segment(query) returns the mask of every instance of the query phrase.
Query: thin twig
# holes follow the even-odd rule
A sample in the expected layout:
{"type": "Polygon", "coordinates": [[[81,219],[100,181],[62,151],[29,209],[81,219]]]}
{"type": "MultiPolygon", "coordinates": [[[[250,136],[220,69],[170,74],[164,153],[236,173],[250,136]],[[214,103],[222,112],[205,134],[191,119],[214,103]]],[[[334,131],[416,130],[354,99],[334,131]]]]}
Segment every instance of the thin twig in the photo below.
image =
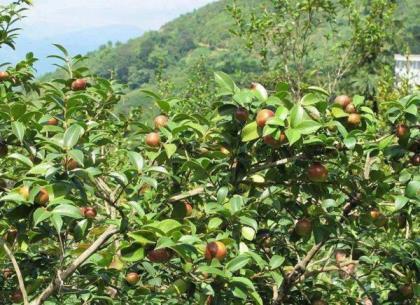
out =
{"type": "Polygon", "coordinates": [[[27,292],[25,286],[22,274],[18,264],[15,257],[10,249],[6,243],[0,237],[0,243],[3,247],[6,253],[11,261],[16,274],[18,280],[19,288],[21,292],[24,304],[25,305],[29,305],[27,292]]]}

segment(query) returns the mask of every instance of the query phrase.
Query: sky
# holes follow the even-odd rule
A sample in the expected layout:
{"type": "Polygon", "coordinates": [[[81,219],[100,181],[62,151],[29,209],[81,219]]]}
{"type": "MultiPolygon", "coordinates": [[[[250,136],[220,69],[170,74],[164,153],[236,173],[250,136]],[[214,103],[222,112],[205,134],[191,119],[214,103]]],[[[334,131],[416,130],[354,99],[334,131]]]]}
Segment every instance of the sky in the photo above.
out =
{"type": "Polygon", "coordinates": [[[105,27],[115,25],[136,27],[142,31],[146,30],[157,29],[165,23],[175,18],[181,14],[191,11],[196,8],[200,7],[215,0],[69,0],[33,0],[34,5],[27,13],[27,17],[23,23],[23,27],[28,36],[41,38],[54,36],[64,33],[73,32],[92,28],[105,27]]]}
{"type": "MultiPolygon", "coordinates": [[[[109,41],[115,42],[117,41],[124,42],[131,38],[141,36],[145,31],[156,30],[166,23],[185,13],[189,12],[216,0],[33,0],[33,4],[25,14],[26,18],[18,25],[22,28],[17,41],[16,52],[6,48],[0,49],[0,63],[7,62],[14,64],[23,58],[28,51],[33,51],[39,61],[36,65],[38,75],[54,70],[51,59],[45,58],[49,55],[57,53],[52,44],[56,43],[61,44],[67,48],[71,54],[83,54],[96,49],[109,41]]],[[[13,1],[11,0],[0,0],[2,4],[13,1]]]]}

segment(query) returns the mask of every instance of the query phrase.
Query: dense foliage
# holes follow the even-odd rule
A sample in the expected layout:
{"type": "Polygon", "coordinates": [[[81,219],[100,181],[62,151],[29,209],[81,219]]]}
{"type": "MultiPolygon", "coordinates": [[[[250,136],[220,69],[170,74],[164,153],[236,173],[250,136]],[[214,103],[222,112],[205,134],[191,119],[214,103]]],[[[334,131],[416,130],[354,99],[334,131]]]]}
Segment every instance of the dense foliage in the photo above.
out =
{"type": "MultiPolygon", "coordinates": [[[[225,72],[214,73],[216,93],[198,109],[191,99],[174,99],[150,90],[141,91],[154,102],[161,115],[147,122],[140,119],[142,109],[135,108],[122,115],[114,110],[122,98],[124,87],[117,82],[98,77],[83,66],[83,56],[71,57],[62,46],[57,46],[61,55],[55,55],[63,77],[45,83],[33,79],[33,54],[15,66],[0,72],[0,289],[0,304],[22,303],[26,305],[55,304],[264,304],[415,304],[419,295],[418,224],[420,181],[420,139],[418,116],[420,95],[416,93],[380,104],[380,111],[372,111],[372,102],[359,95],[338,97],[319,87],[305,86],[299,99],[292,92],[292,85],[282,82],[271,92],[255,82],[250,89],[241,89],[225,72]]],[[[13,44],[13,39],[4,29],[13,27],[11,15],[21,8],[21,0],[1,9],[1,43],[13,44]]],[[[196,92],[191,84],[190,94],[202,94],[202,88],[196,92]]]]}

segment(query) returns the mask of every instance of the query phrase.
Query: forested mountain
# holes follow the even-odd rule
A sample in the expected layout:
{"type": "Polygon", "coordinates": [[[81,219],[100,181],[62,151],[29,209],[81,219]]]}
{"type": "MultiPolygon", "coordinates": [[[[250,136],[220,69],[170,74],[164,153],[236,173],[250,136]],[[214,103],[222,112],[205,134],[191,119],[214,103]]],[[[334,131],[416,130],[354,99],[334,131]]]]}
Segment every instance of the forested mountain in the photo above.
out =
{"type": "MultiPolygon", "coordinates": [[[[250,54],[243,41],[232,34],[230,30],[235,27],[234,20],[226,8],[233,1],[229,0],[221,0],[184,15],[165,25],[158,31],[147,32],[139,38],[133,39],[123,44],[107,45],[94,52],[87,54],[89,58],[87,64],[93,71],[101,76],[115,78],[121,82],[128,84],[129,89],[134,92],[143,85],[161,82],[177,90],[185,89],[190,81],[196,76],[200,78],[211,77],[211,70],[221,70],[229,74],[238,82],[244,84],[250,81],[254,73],[260,75],[263,67],[259,58],[250,54]]],[[[397,18],[401,21],[403,37],[406,44],[401,46],[400,52],[406,52],[408,44],[412,53],[420,52],[419,27],[417,20],[420,4],[414,0],[400,0],[397,18]]],[[[244,11],[257,9],[269,5],[270,1],[264,0],[242,0],[237,1],[244,11]]],[[[318,55],[322,58],[323,54],[318,55]]]]}

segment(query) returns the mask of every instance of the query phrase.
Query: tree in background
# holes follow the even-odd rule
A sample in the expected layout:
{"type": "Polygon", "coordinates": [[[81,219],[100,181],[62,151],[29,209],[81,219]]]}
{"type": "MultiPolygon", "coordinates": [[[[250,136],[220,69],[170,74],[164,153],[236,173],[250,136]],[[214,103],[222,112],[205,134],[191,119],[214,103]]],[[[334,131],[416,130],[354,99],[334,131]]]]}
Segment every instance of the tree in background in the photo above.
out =
{"type": "Polygon", "coordinates": [[[267,83],[271,81],[275,84],[281,81],[288,82],[296,97],[301,97],[305,87],[309,85],[318,85],[328,87],[329,91],[333,92],[342,88],[351,89],[363,93],[366,97],[371,98],[375,96],[376,77],[385,65],[390,65],[390,60],[394,50],[401,50],[401,42],[397,40],[399,27],[394,13],[397,7],[396,1],[371,0],[365,1],[354,0],[338,1],[326,0],[318,1],[310,0],[294,1],[272,0],[256,7],[255,11],[245,10],[236,1],[228,8],[236,21],[237,27],[233,30],[234,34],[242,37],[252,51],[260,56],[269,72],[267,83]]]}

